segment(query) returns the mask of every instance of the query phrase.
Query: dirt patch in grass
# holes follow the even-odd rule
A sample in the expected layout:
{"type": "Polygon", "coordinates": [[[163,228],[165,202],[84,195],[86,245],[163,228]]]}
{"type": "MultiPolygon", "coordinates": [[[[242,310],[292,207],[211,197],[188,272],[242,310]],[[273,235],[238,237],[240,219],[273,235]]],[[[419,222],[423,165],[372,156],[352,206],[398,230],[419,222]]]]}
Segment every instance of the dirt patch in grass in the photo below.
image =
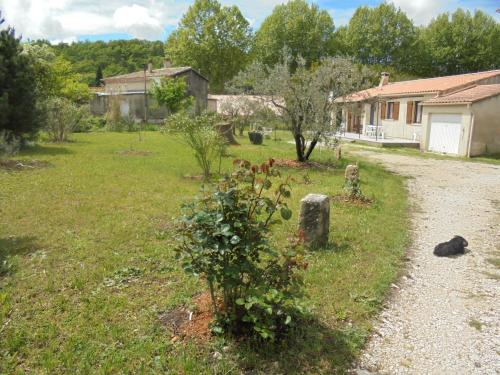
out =
{"type": "Polygon", "coordinates": [[[206,341],[211,337],[210,325],[214,318],[212,310],[210,295],[206,292],[194,296],[193,303],[193,307],[189,308],[185,306],[179,307],[167,313],[160,315],[159,319],[168,329],[172,331],[172,340],[173,342],[190,338],[206,341]]]}
{"type": "Polygon", "coordinates": [[[300,162],[296,160],[286,159],[275,159],[275,165],[279,167],[295,169],[319,169],[324,170],[333,169],[337,168],[335,164],[330,162],[328,163],[323,163],[312,161],[300,162]]]}
{"type": "Polygon", "coordinates": [[[17,160],[7,159],[5,160],[0,160],[0,169],[10,170],[11,171],[30,170],[46,168],[52,165],[47,161],[31,160],[17,160]]]}
{"type": "Polygon", "coordinates": [[[202,181],[204,180],[204,176],[202,175],[183,175],[182,178],[186,180],[198,181],[202,181]]]}
{"type": "Polygon", "coordinates": [[[365,197],[359,197],[353,196],[353,197],[345,195],[335,195],[331,197],[333,202],[337,202],[345,204],[350,204],[362,207],[366,207],[370,206],[373,202],[373,200],[369,198],[365,197]]]}
{"type": "Polygon", "coordinates": [[[126,150],[118,152],[119,155],[126,156],[149,156],[153,153],[149,151],[130,150],[126,150]]]}

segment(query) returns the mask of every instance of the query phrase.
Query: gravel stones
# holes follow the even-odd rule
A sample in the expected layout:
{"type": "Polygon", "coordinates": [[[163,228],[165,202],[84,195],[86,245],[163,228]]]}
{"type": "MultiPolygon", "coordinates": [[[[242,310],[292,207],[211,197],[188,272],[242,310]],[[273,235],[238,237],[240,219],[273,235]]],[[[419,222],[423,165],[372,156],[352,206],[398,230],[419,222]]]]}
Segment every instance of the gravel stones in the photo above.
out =
{"type": "Polygon", "coordinates": [[[409,196],[414,207],[412,211],[413,238],[408,253],[409,260],[406,264],[407,277],[402,277],[392,290],[393,294],[374,326],[373,334],[357,366],[378,374],[500,374],[500,284],[498,280],[499,270],[487,260],[500,257],[500,211],[497,202],[500,196],[500,166],[451,160],[428,159],[384,153],[362,151],[357,154],[381,162],[391,171],[413,177],[408,180],[409,196]],[[438,258],[431,253],[436,244],[447,240],[455,235],[461,235],[469,240],[468,253],[454,258],[438,258]]]}

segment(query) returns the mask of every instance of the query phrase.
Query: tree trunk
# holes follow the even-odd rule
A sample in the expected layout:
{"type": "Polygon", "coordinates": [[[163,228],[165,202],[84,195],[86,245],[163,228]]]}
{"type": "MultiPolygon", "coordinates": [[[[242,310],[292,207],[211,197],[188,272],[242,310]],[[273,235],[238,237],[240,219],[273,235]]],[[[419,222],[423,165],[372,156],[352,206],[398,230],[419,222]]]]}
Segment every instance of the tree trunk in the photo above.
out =
{"type": "Polygon", "coordinates": [[[309,160],[309,158],[316,145],[318,141],[318,139],[316,138],[314,138],[309,145],[307,151],[305,155],[305,160],[309,160]]]}
{"type": "Polygon", "coordinates": [[[296,148],[297,160],[301,162],[305,162],[306,160],[306,158],[304,156],[304,137],[300,134],[295,134],[294,137],[296,148]]]}

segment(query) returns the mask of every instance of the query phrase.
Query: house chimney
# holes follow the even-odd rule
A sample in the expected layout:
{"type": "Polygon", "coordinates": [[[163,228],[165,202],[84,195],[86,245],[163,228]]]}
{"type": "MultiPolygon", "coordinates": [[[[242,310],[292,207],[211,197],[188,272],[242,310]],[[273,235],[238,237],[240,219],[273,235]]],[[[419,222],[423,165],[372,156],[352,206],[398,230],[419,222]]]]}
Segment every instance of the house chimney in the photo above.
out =
{"type": "Polygon", "coordinates": [[[152,73],[153,69],[153,65],[152,62],[148,62],[148,72],[151,73],[152,73]]]}
{"type": "Polygon", "coordinates": [[[389,79],[390,73],[386,72],[382,72],[381,75],[380,84],[379,82],[379,87],[381,87],[388,84],[389,83],[389,79]]]}
{"type": "Polygon", "coordinates": [[[163,67],[166,68],[170,68],[172,67],[172,63],[170,59],[169,58],[165,58],[164,60],[163,67]]]}

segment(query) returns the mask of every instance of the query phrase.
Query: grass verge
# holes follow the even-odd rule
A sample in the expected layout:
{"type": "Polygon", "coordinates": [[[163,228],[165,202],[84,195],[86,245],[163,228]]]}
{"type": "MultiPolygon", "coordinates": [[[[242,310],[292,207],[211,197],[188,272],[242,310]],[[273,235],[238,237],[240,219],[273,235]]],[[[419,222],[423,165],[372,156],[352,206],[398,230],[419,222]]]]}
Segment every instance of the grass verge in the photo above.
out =
{"type": "Polygon", "coordinates": [[[347,142],[343,142],[343,146],[345,150],[364,149],[375,152],[390,153],[407,156],[411,156],[432,159],[461,161],[486,163],[500,165],[500,154],[494,154],[470,157],[470,158],[454,156],[429,152],[424,152],[417,149],[402,147],[375,147],[347,142]]]}

